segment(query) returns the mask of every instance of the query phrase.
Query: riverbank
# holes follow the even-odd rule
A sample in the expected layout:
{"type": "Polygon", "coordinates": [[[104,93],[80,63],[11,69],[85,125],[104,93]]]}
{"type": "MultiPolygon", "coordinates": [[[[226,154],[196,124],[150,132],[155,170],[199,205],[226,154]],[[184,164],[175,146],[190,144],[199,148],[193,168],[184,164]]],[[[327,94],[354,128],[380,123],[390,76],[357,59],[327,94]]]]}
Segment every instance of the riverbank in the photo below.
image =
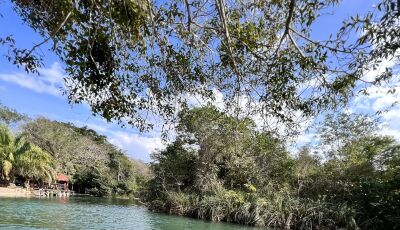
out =
{"type": "Polygon", "coordinates": [[[258,230],[256,229],[243,226],[223,223],[216,223],[155,213],[148,211],[146,207],[141,206],[130,200],[112,199],[89,196],[72,196],[67,199],[9,198],[0,198],[0,229],[53,229],[57,228],[66,229],[120,229],[157,230],[174,229],[181,230],[185,229],[196,230],[258,230]]]}
{"type": "Polygon", "coordinates": [[[0,187],[0,198],[2,197],[19,198],[19,197],[23,198],[30,197],[34,197],[35,195],[29,190],[19,187],[0,187]]]}

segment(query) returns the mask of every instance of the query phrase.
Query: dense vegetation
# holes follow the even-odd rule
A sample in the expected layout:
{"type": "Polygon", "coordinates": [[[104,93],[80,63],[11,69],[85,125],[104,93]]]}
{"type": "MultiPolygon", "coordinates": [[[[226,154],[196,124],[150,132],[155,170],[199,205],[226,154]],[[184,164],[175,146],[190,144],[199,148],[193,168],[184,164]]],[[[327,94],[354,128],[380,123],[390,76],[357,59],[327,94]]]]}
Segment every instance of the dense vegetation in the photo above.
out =
{"type": "MultiPolygon", "coordinates": [[[[145,180],[143,173],[137,173],[135,166],[142,167],[140,162],[135,162],[114,146],[107,141],[105,137],[86,127],[80,128],[68,123],[52,121],[42,117],[23,124],[18,135],[14,137],[5,125],[1,125],[1,158],[2,180],[7,183],[16,179],[22,179],[26,185],[32,182],[39,184],[54,182],[57,174],[63,173],[69,177],[70,188],[81,193],[87,193],[99,196],[108,196],[112,195],[125,196],[134,195],[145,180]]],[[[3,106],[0,114],[9,114],[14,113],[16,119],[22,115],[3,106]]],[[[7,118],[12,116],[3,116],[7,118]]]]}
{"type": "Polygon", "coordinates": [[[400,145],[392,138],[376,134],[375,122],[364,116],[343,114],[333,117],[329,115],[319,131],[320,143],[313,148],[305,147],[295,157],[286,150],[283,142],[271,134],[258,131],[254,123],[247,119],[237,119],[219,112],[213,107],[192,110],[186,114],[181,114],[178,127],[179,133],[177,139],[164,150],[153,154],[154,162],[151,166],[154,172],[154,177],[149,183],[147,198],[153,210],[217,221],[225,221],[251,225],[283,228],[306,229],[335,229],[341,227],[349,229],[391,229],[400,227],[400,167],[400,145]],[[322,157],[312,153],[319,149],[322,157]]]}
{"type": "Polygon", "coordinates": [[[0,169],[1,180],[6,183],[18,176],[24,177],[27,186],[31,180],[42,181],[51,181],[54,177],[55,172],[52,166],[52,157],[46,152],[41,149],[37,146],[25,141],[24,136],[20,135],[15,137],[10,133],[7,127],[1,124],[0,127],[0,169]]]}

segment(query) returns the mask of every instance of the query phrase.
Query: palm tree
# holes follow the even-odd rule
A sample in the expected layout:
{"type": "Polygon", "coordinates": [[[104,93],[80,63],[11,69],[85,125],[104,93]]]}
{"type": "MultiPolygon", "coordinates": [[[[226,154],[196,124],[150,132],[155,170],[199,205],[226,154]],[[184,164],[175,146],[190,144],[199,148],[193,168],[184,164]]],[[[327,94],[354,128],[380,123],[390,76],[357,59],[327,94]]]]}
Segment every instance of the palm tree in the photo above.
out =
{"type": "Polygon", "coordinates": [[[29,144],[24,140],[23,135],[20,135],[14,138],[14,137],[10,132],[8,128],[4,125],[0,125],[0,169],[1,179],[7,183],[9,183],[11,170],[12,170],[15,156],[20,155],[26,152],[29,148],[29,144]]]}
{"type": "Polygon", "coordinates": [[[52,168],[53,163],[53,159],[51,155],[37,146],[31,144],[29,149],[21,154],[16,155],[15,162],[16,174],[21,176],[26,179],[26,183],[29,187],[29,182],[32,180],[41,181],[45,181],[49,183],[55,178],[55,171],[53,167],[52,168]]]}

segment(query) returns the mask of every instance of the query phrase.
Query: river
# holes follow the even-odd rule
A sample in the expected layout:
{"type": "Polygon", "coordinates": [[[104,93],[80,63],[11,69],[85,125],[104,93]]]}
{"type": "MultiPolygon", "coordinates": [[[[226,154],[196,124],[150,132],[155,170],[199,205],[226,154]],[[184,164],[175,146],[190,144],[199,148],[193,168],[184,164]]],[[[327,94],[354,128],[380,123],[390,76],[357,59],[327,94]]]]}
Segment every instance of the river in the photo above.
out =
{"type": "Polygon", "coordinates": [[[150,230],[178,230],[182,229],[193,230],[205,229],[210,230],[254,230],[254,228],[224,223],[213,223],[189,218],[172,216],[163,214],[152,213],[142,206],[137,205],[128,200],[106,199],[91,197],[71,197],[69,198],[47,198],[43,199],[35,198],[0,198],[0,229],[101,229],[119,229],[150,230]]]}

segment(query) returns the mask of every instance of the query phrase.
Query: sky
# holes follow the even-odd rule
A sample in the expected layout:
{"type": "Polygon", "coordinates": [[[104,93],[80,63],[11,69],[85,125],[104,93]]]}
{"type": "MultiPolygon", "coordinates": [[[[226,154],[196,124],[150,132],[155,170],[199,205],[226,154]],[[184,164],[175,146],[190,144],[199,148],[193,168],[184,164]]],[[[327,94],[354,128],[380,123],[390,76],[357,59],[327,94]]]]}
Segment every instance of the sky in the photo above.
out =
{"type": "MultiPolygon", "coordinates": [[[[63,66],[58,57],[45,48],[40,49],[45,56],[45,66],[39,70],[40,76],[29,74],[8,62],[3,55],[6,49],[0,46],[0,99],[1,103],[33,118],[43,116],[55,120],[73,123],[78,126],[87,126],[108,137],[109,141],[125,151],[129,156],[146,162],[150,162],[150,153],[156,149],[160,149],[164,147],[159,131],[154,130],[146,133],[140,133],[137,129],[130,127],[121,128],[117,124],[105,122],[101,117],[93,116],[88,106],[84,104],[78,105],[70,105],[60,90],[63,86],[63,79],[64,75],[63,66]]],[[[314,26],[313,37],[319,39],[324,37],[340,28],[342,19],[348,18],[355,13],[360,13],[373,10],[377,0],[345,0],[333,13],[322,16],[318,23],[314,26]]],[[[9,0],[0,0],[0,14],[4,17],[0,18],[0,38],[13,34],[18,46],[28,48],[44,40],[29,27],[25,25],[12,9],[9,0]]],[[[375,88],[370,88],[370,96],[356,97],[352,102],[348,111],[373,113],[400,99],[399,93],[388,95],[385,90],[379,90],[375,88]]],[[[400,141],[400,108],[396,106],[382,117],[384,126],[381,132],[394,136],[400,141]]],[[[313,133],[303,133],[298,139],[298,144],[303,145],[313,141],[313,133]]],[[[385,60],[380,68],[391,67],[395,64],[385,60]]],[[[400,91],[400,85],[395,85],[398,93],[400,91]]],[[[372,76],[377,73],[379,69],[370,74],[372,76]]]]}

